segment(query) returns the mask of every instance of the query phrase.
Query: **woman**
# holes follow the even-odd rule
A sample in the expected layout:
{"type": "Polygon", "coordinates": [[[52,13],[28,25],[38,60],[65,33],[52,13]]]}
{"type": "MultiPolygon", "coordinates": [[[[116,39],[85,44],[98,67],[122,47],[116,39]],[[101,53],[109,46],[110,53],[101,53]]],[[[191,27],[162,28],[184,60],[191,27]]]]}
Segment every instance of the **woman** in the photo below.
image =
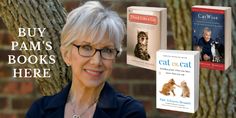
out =
{"type": "Polygon", "coordinates": [[[144,118],[146,117],[144,109],[142,105],[131,97],[124,96],[114,91],[106,81],[112,73],[112,66],[115,61],[116,56],[121,53],[121,44],[125,31],[125,27],[121,18],[115,12],[105,9],[99,2],[91,1],[86,3],[82,6],[74,10],[68,14],[67,21],[62,31],[61,38],[61,54],[66,64],[72,68],[72,81],[59,93],[53,96],[47,96],[40,99],[33,103],[33,104],[27,113],[26,117],[31,118],[56,118],[60,117],[71,118],[139,118],[144,118]]]}

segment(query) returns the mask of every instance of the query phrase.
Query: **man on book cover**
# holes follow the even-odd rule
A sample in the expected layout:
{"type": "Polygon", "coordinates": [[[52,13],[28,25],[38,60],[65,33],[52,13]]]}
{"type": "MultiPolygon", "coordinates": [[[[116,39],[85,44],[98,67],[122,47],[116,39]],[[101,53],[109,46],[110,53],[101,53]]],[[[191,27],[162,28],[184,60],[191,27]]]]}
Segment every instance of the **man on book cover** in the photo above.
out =
{"type": "Polygon", "coordinates": [[[214,64],[212,65],[219,67],[217,66],[223,67],[225,55],[224,52],[225,38],[225,34],[224,15],[210,12],[194,11],[192,13],[192,21],[193,33],[192,31],[193,40],[192,38],[193,49],[201,52],[200,58],[202,67],[209,67],[209,64],[214,64]]]}
{"type": "Polygon", "coordinates": [[[201,51],[201,60],[207,61],[211,61],[213,57],[212,54],[212,49],[211,51],[213,39],[211,37],[211,33],[212,33],[210,29],[207,27],[206,26],[203,30],[203,34],[202,36],[198,41],[197,45],[200,47],[197,49],[201,51]]]}

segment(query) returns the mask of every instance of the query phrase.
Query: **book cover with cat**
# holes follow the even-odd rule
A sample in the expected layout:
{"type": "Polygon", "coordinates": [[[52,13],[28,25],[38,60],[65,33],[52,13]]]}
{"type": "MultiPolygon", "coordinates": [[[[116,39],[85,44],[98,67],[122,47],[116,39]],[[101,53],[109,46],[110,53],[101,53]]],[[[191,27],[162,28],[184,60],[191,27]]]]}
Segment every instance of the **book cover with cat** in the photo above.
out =
{"type": "Polygon", "coordinates": [[[139,67],[148,69],[153,70],[155,70],[155,61],[156,59],[155,52],[160,49],[166,49],[167,45],[167,8],[148,7],[132,6],[127,8],[127,64],[133,65],[139,67]]]}
{"type": "Polygon", "coordinates": [[[197,110],[198,106],[199,98],[199,62],[200,52],[198,51],[193,51],[173,50],[159,50],[156,54],[158,58],[156,60],[156,108],[183,112],[193,113],[197,110]]]}
{"type": "Polygon", "coordinates": [[[200,60],[200,67],[205,68],[216,70],[226,70],[231,64],[231,9],[230,7],[208,6],[203,6],[199,5],[197,6],[193,6],[192,9],[192,49],[201,51],[200,60]]]}

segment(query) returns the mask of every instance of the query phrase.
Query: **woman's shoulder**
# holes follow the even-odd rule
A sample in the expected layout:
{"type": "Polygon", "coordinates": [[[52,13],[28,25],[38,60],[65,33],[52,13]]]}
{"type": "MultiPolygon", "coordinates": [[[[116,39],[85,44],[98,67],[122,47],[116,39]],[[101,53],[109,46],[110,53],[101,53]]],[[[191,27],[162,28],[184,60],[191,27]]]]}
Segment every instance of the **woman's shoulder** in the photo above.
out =
{"type": "Polygon", "coordinates": [[[132,118],[134,117],[134,113],[136,117],[137,115],[137,118],[145,118],[146,116],[143,104],[139,101],[135,99],[130,96],[127,96],[120,93],[117,93],[117,99],[119,106],[121,109],[123,113],[127,115],[127,117],[130,115],[132,115],[132,118]]]}
{"type": "Polygon", "coordinates": [[[117,92],[116,96],[119,103],[126,106],[134,106],[140,108],[138,107],[143,107],[143,106],[140,101],[137,100],[130,96],[127,96],[121,93],[117,92]]]}
{"type": "Polygon", "coordinates": [[[42,108],[42,109],[49,105],[51,103],[52,103],[53,100],[57,94],[49,96],[43,96],[34,101],[31,106],[32,107],[42,108]]]}
{"type": "Polygon", "coordinates": [[[40,118],[41,115],[43,115],[47,114],[48,111],[52,112],[53,111],[57,111],[62,109],[65,104],[67,99],[68,93],[69,90],[68,90],[70,86],[65,87],[61,92],[60,90],[60,92],[50,96],[44,96],[40,98],[39,98],[35,101],[33,102],[31,106],[27,112],[26,117],[29,118],[33,117],[40,118]]]}
{"type": "Polygon", "coordinates": [[[27,118],[31,118],[35,117],[37,118],[38,116],[38,118],[42,116],[44,113],[45,109],[53,98],[52,96],[44,96],[40,98],[39,98],[35,101],[33,102],[31,106],[28,110],[26,114],[26,116],[27,118]]]}
{"type": "Polygon", "coordinates": [[[106,96],[106,98],[104,97],[104,100],[102,100],[103,103],[113,109],[115,108],[117,112],[116,113],[122,114],[122,117],[127,118],[146,118],[146,116],[143,104],[139,101],[135,99],[130,96],[127,96],[119,92],[118,92],[111,87],[109,86],[105,86],[106,91],[106,95],[101,95],[104,96],[106,96]],[[109,89],[111,90],[106,90],[109,89]]]}

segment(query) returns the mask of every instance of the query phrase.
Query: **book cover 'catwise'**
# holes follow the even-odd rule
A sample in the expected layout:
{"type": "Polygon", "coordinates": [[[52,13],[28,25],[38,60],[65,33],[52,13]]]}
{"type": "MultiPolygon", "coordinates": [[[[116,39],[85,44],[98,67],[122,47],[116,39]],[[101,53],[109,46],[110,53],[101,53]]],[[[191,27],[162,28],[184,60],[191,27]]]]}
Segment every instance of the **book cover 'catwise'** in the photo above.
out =
{"type": "Polygon", "coordinates": [[[229,7],[206,6],[201,6],[200,5],[196,6],[193,6],[192,9],[192,41],[192,48],[193,50],[197,50],[201,52],[200,59],[201,60],[200,64],[202,68],[207,68],[217,70],[226,70],[231,64],[231,8],[229,7]]]}

